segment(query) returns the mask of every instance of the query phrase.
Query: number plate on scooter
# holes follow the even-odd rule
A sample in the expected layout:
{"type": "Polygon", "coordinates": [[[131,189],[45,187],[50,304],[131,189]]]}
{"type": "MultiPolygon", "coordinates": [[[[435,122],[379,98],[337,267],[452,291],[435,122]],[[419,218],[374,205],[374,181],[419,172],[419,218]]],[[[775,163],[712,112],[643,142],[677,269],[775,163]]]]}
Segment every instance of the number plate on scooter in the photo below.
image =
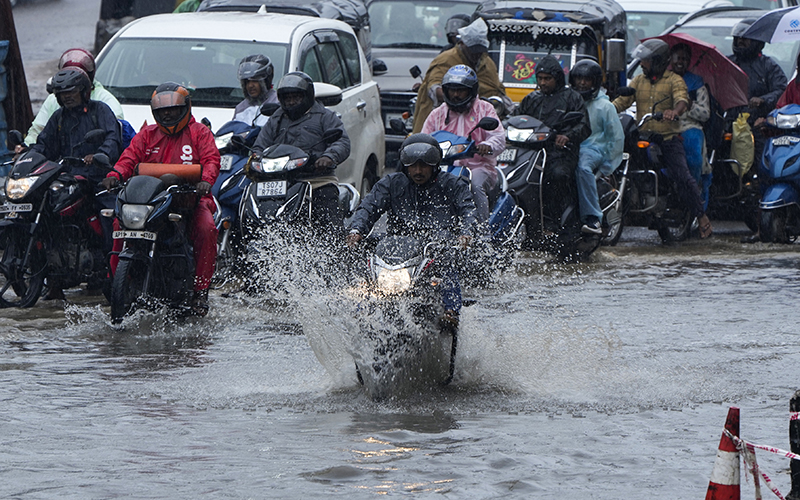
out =
{"type": "Polygon", "coordinates": [[[0,205],[0,213],[28,212],[32,212],[33,208],[32,204],[9,204],[5,203],[7,204],[0,205]]]}
{"type": "Polygon", "coordinates": [[[800,142],[800,138],[791,136],[784,136],[773,139],[772,142],[773,146],[788,146],[796,144],[800,142]]]}
{"type": "Polygon", "coordinates": [[[265,197],[284,196],[287,191],[287,183],[284,179],[280,181],[269,181],[257,183],[257,197],[265,197]]]}
{"type": "Polygon", "coordinates": [[[151,241],[155,241],[157,234],[153,232],[143,231],[139,231],[122,230],[118,231],[113,231],[113,239],[143,239],[151,241]]]}
{"type": "Polygon", "coordinates": [[[497,157],[497,162],[512,162],[515,160],[517,153],[517,148],[508,148],[501,153],[497,157]]]}
{"type": "Polygon", "coordinates": [[[232,155],[223,155],[221,158],[221,163],[220,170],[223,171],[227,171],[231,170],[232,167],[234,162],[234,156],[232,155]]]}

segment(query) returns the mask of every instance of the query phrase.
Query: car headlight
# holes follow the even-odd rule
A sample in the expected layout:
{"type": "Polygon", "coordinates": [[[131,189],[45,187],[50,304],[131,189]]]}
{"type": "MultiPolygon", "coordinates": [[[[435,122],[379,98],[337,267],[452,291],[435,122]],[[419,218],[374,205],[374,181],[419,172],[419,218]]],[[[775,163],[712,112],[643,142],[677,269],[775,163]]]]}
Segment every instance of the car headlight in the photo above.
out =
{"type": "Polygon", "coordinates": [[[769,124],[778,128],[785,129],[791,129],[800,127],[800,115],[790,114],[785,114],[777,113],[776,117],[770,116],[767,119],[769,124]]]}
{"type": "Polygon", "coordinates": [[[510,126],[508,126],[506,135],[509,142],[537,142],[545,140],[549,137],[550,133],[535,133],[535,129],[520,129],[510,126]]]}
{"type": "Polygon", "coordinates": [[[229,132],[231,133],[224,134],[220,136],[215,137],[215,142],[217,149],[222,149],[227,146],[230,140],[233,135],[233,132],[229,132]]]}
{"type": "Polygon", "coordinates": [[[154,206],[149,205],[123,204],[121,210],[120,218],[124,227],[136,230],[143,229],[148,217],[154,210],[154,206]]]}
{"type": "Polygon", "coordinates": [[[379,291],[385,294],[395,294],[407,291],[411,288],[411,274],[408,268],[391,270],[378,268],[377,273],[377,286],[379,291]]]}
{"type": "Polygon", "coordinates": [[[266,173],[292,170],[304,166],[308,159],[309,158],[302,158],[290,160],[288,156],[276,158],[263,158],[258,161],[253,163],[254,170],[266,173]]]}
{"type": "Polygon", "coordinates": [[[8,199],[13,200],[18,200],[24,197],[39,178],[39,176],[32,176],[18,179],[7,178],[5,189],[8,199]]]}

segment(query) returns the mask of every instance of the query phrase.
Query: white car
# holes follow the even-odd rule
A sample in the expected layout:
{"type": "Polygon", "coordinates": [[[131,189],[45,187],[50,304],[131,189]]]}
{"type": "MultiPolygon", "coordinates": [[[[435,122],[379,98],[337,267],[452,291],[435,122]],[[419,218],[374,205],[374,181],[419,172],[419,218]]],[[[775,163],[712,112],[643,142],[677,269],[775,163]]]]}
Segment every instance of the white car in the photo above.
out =
{"type": "Polygon", "coordinates": [[[341,94],[341,103],[327,106],[340,116],[351,140],[351,155],[336,169],[339,179],[360,188],[362,195],[382,176],[384,167],[384,131],[377,84],[372,80],[371,71],[350,26],[337,20],[292,15],[233,12],[197,12],[149,16],[134,21],[123,27],[109,42],[98,56],[96,77],[121,103],[127,120],[137,130],[146,123],[155,123],[149,107],[151,96],[156,86],[169,80],[185,85],[192,92],[192,111],[196,120],[208,119],[215,130],[233,117],[233,109],[244,97],[237,75],[238,64],[246,55],[265,54],[275,66],[274,85],[289,71],[304,71],[314,80],[318,98],[326,97],[336,102],[341,94]]]}

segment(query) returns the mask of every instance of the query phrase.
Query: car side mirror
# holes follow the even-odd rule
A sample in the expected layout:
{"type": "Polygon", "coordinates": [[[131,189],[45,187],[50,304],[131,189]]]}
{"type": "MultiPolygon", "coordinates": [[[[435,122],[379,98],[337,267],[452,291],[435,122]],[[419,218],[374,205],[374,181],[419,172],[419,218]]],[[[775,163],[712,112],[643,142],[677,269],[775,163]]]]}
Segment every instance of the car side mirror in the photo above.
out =
{"type": "Polygon", "coordinates": [[[335,106],[342,102],[342,90],[335,85],[319,82],[314,82],[315,98],[325,106],[335,106]]]}
{"type": "Polygon", "coordinates": [[[388,72],[388,68],[383,60],[379,59],[373,59],[372,64],[372,72],[374,76],[382,75],[388,72]]]}
{"type": "Polygon", "coordinates": [[[276,103],[265,102],[261,105],[260,110],[260,114],[266,116],[270,117],[280,108],[280,104],[276,103]]]}

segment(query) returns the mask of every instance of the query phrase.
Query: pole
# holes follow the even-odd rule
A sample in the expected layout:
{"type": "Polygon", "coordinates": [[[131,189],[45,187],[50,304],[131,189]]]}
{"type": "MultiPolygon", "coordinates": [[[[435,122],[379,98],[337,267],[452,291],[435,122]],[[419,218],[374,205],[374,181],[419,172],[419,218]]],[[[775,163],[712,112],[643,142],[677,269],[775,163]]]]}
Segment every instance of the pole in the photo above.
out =
{"type": "MultiPolygon", "coordinates": [[[[800,500],[800,461],[796,460],[790,460],[791,491],[786,495],[786,500],[800,500]]],[[[789,432],[790,450],[794,453],[800,453],[800,420],[795,419],[791,419],[789,423],[789,432]]],[[[790,412],[795,413],[800,412],[800,390],[797,390],[790,400],[790,412]]]]}

